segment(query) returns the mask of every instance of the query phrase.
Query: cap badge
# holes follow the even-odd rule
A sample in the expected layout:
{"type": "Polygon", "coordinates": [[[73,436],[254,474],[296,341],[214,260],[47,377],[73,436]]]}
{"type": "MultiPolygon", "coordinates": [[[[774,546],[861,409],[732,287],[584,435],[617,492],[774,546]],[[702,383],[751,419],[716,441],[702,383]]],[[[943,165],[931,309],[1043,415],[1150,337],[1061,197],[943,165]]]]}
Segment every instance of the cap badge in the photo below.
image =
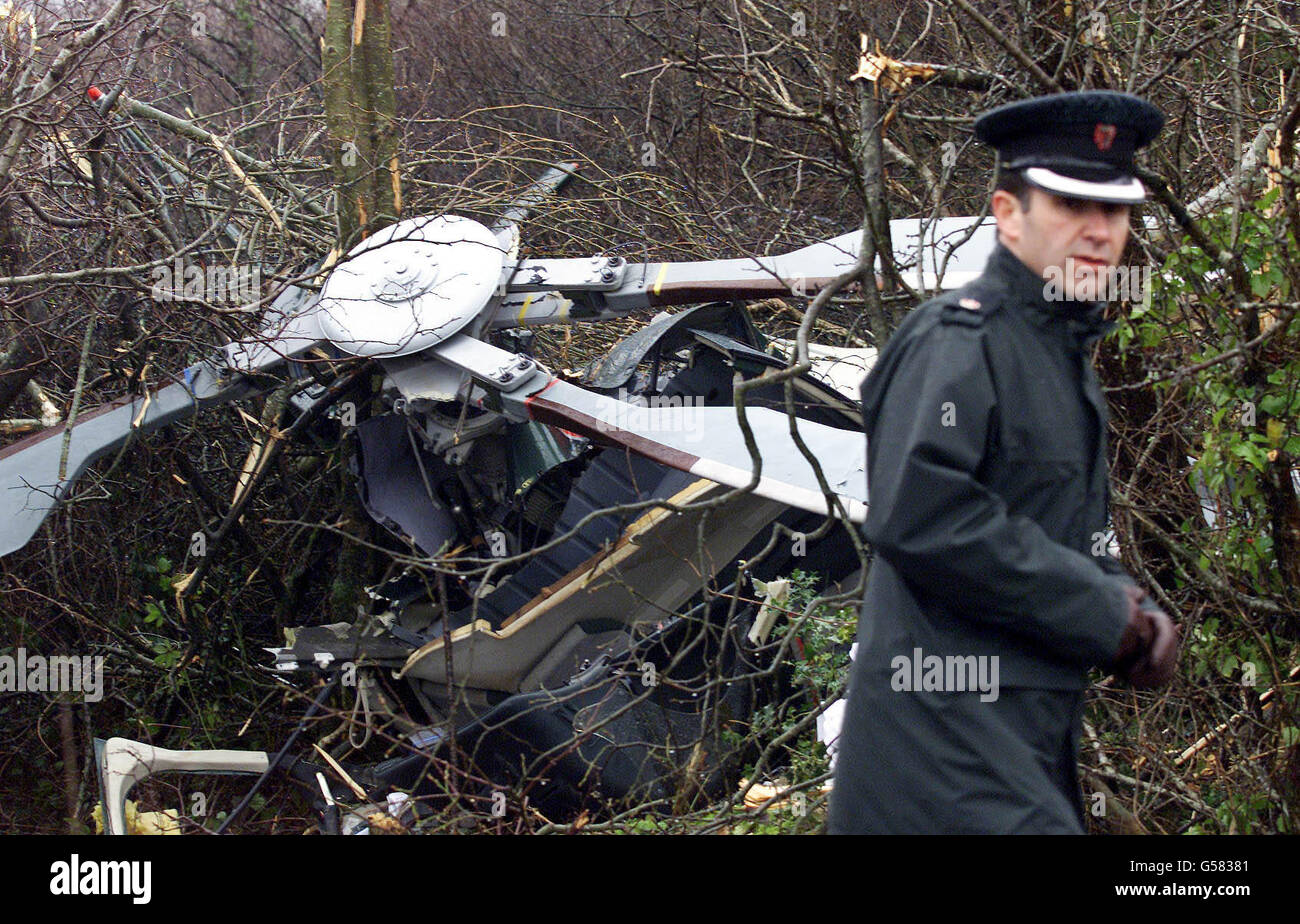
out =
{"type": "Polygon", "coordinates": [[[1094,129],[1093,136],[1094,143],[1099,151],[1106,151],[1110,149],[1115,139],[1117,132],[1116,126],[1112,124],[1101,123],[1097,123],[1094,129]]]}

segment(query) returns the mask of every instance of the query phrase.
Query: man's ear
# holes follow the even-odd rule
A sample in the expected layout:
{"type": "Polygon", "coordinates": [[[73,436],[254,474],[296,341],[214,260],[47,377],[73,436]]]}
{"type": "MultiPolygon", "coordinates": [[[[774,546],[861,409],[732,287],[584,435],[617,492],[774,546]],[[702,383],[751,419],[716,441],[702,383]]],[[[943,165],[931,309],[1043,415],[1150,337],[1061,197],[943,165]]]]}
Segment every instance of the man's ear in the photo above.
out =
{"type": "Polygon", "coordinates": [[[1022,235],[1023,212],[1021,208],[1019,199],[1013,194],[1006,190],[999,189],[994,191],[991,202],[991,210],[997,224],[999,237],[1005,241],[1014,243],[1019,241],[1022,235]]]}

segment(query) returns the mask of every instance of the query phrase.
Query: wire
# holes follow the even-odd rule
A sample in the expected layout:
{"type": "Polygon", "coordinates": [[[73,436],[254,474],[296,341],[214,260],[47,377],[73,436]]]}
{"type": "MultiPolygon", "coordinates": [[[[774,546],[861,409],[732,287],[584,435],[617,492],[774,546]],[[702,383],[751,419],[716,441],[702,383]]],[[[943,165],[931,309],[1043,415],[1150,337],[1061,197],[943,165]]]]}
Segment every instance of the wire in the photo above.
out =
{"type": "Polygon", "coordinates": [[[223,834],[232,823],[246,808],[269,777],[279,766],[288,751],[306,728],[308,722],[316,713],[339,682],[339,674],[328,681],[318,694],[292,733],[244,798],[229,814],[216,831],[218,835],[223,834]]]}

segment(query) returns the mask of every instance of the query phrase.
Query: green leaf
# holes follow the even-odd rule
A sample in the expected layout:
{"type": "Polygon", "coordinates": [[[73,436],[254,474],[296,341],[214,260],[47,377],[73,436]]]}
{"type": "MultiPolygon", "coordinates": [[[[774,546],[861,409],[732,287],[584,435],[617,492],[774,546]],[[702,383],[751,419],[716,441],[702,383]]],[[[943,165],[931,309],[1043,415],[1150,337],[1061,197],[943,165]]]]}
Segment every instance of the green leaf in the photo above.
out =
{"type": "Polygon", "coordinates": [[[1265,469],[1267,458],[1266,451],[1261,447],[1250,442],[1244,441],[1238,443],[1231,447],[1231,453],[1249,464],[1262,473],[1265,469]]]}

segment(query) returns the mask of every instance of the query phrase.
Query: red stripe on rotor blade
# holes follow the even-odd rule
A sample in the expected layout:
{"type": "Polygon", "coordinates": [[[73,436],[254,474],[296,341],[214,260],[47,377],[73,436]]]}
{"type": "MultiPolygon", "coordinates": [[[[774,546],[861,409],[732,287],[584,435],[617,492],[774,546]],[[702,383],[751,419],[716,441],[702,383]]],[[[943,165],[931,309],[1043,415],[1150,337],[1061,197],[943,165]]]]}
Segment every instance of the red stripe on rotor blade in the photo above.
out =
{"type": "Polygon", "coordinates": [[[623,430],[551,400],[539,397],[540,392],[526,400],[531,418],[540,422],[573,430],[596,441],[625,447],[636,453],[666,466],[687,472],[699,461],[699,457],[652,440],[633,432],[623,430]]]}
{"type": "MultiPolygon", "coordinates": [[[[65,431],[67,424],[65,420],[58,424],[26,437],[0,449],[0,460],[51,438],[61,435],[65,431]]],[[[100,406],[90,411],[79,414],[76,421],[77,426],[135,401],[144,401],[143,396],[125,396],[100,406]]]]}
{"type": "Polygon", "coordinates": [[[534,400],[538,398],[548,390],[560,381],[558,378],[552,377],[550,381],[542,388],[531,395],[527,396],[524,400],[525,407],[530,409],[534,400]]]}

